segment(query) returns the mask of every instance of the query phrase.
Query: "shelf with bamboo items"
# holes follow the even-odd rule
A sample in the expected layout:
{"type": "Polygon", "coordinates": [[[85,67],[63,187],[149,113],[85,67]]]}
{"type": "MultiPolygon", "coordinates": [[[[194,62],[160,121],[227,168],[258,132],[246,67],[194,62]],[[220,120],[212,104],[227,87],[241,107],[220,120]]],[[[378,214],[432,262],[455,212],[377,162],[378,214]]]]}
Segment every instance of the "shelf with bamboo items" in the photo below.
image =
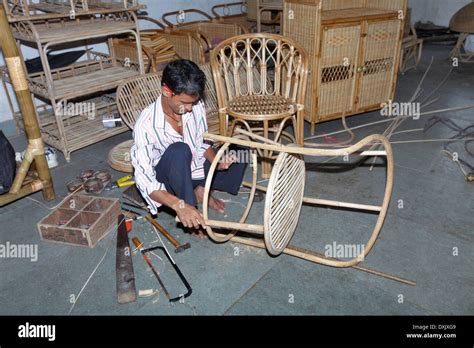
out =
{"type": "Polygon", "coordinates": [[[104,128],[103,123],[103,117],[116,117],[118,114],[117,106],[113,97],[113,102],[105,102],[101,99],[97,101],[93,99],[88,102],[97,103],[93,118],[86,115],[76,115],[63,120],[62,129],[59,127],[54,113],[49,113],[42,116],[42,136],[45,143],[58,149],[65,154],[66,159],[70,158],[70,154],[75,151],[96,143],[111,137],[128,131],[128,128],[124,125],[112,128],[104,128]]]}
{"type": "Polygon", "coordinates": [[[310,55],[310,75],[308,81],[308,91],[305,103],[306,110],[305,119],[311,123],[311,133],[314,134],[317,123],[380,109],[383,104],[394,99],[407,4],[407,0],[345,0],[285,0],[283,34],[294,39],[304,46],[310,55]]]}
{"type": "MultiPolygon", "coordinates": [[[[127,130],[125,126],[112,129],[104,128],[101,117],[105,114],[112,115],[118,113],[109,106],[104,109],[94,97],[106,93],[113,93],[123,80],[144,73],[143,56],[136,15],[134,12],[123,11],[105,14],[92,14],[76,16],[74,20],[67,18],[11,22],[10,26],[18,47],[23,45],[37,48],[42,67],[41,71],[26,75],[29,90],[35,97],[47,102],[51,107],[49,111],[43,114],[44,109],[39,111],[39,118],[52,119],[51,112],[56,120],[40,127],[45,142],[61,151],[69,163],[72,152],[127,130]],[[89,42],[107,42],[110,54],[85,49],[85,59],[61,68],[51,69],[47,52],[80,46],[87,46],[89,42]],[[134,36],[138,59],[134,62],[130,59],[121,59],[115,56],[112,47],[112,39],[122,35],[134,36]],[[97,103],[97,118],[65,117],[60,111],[63,105],[67,105],[72,102],[85,103],[97,103]]],[[[3,80],[9,81],[8,75],[3,80]]]]}
{"type": "Polygon", "coordinates": [[[105,14],[123,11],[135,11],[144,8],[144,5],[140,5],[137,0],[39,0],[35,1],[29,0],[3,0],[4,9],[6,9],[9,22],[60,18],[73,17],[80,15],[97,14],[105,14]]]}
{"type": "Polygon", "coordinates": [[[217,21],[224,23],[236,23],[246,28],[249,33],[255,28],[255,22],[248,19],[247,8],[246,2],[233,2],[231,3],[225,3],[216,5],[212,7],[211,11],[217,21]],[[231,14],[231,9],[235,9],[233,8],[237,8],[239,12],[237,13],[231,14]]]}
{"type": "MultiPolygon", "coordinates": [[[[56,109],[48,102],[44,102],[40,99],[35,99],[36,116],[43,140],[46,144],[59,150],[64,154],[66,159],[69,160],[71,153],[75,151],[113,136],[128,131],[127,126],[120,126],[112,128],[105,128],[102,121],[104,117],[109,118],[114,118],[118,116],[118,112],[115,97],[111,94],[104,94],[98,93],[98,95],[89,97],[81,97],[73,99],[63,99],[58,103],[55,104],[56,109]]],[[[19,129],[24,130],[23,126],[24,122],[21,112],[15,111],[11,103],[10,108],[19,129]]],[[[6,83],[11,82],[6,72],[4,77],[6,83]]],[[[10,98],[8,91],[6,89],[6,95],[10,98]]],[[[109,92],[114,93],[114,89],[109,92]]]]}
{"type": "Polygon", "coordinates": [[[27,79],[32,93],[37,96],[47,99],[59,100],[76,98],[88,94],[109,90],[117,87],[122,80],[139,74],[139,68],[132,62],[127,62],[120,60],[115,60],[111,57],[105,54],[97,52],[88,52],[89,59],[78,62],[64,68],[51,70],[49,73],[52,79],[52,83],[47,77],[48,73],[44,71],[28,75],[27,79]]]}
{"type": "Polygon", "coordinates": [[[170,28],[174,30],[187,30],[195,32],[198,35],[208,44],[211,49],[217,45],[222,41],[228,38],[246,33],[248,32],[247,29],[238,23],[233,23],[221,22],[202,11],[197,9],[184,9],[178,11],[170,12],[163,14],[162,19],[165,24],[170,28]],[[204,20],[187,21],[188,18],[196,15],[199,15],[205,18],[204,20]],[[169,19],[174,16],[176,23],[172,23],[169,19]]]}

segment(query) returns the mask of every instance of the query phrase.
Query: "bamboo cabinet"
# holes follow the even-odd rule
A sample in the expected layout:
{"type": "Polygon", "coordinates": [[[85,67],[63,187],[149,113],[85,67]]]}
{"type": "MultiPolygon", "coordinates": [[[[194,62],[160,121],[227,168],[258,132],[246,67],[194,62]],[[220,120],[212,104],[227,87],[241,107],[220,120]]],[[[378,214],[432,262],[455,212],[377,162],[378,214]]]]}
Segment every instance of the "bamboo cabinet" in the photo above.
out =
{"type": "Polygon", "coordinates": [[[308,81],[305,120],[311,123],[311,133],[314,134],[316,124],[322,122],[379,109],[381,105],[394,98],[406,7],[406,0],[391,1],[373,0],[332,1],[328,0],[286,0],[284,8],[284,35],[299,41],[308,51],[310,58],[310,74],[308,81]]]}

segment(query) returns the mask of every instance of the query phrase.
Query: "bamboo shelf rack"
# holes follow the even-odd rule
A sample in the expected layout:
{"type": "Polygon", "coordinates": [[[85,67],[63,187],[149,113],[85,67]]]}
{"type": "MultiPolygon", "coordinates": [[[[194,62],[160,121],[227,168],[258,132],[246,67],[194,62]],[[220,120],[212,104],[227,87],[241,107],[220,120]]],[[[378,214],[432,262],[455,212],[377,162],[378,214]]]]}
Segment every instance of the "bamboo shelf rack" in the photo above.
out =
{"type": "MultiPolygon", "coordinates": [[[[89,0],[89,11],[93,8],[100,13],[77,14],[73,19],[69,17],[55,18],[36,17],[31,20],[18,20],[10,23],[13,35],[20,49],[23,45],[37,48],[42,65],[42,71],[36,73],[28,74],[26,78],[30,91],[35,97],[50,105],[39,105],[37,114],[44,142],[62,151],[66,159],[70,161],[72,152],[120,133],[127,131],[127,127],[105,128],[102,123],[102,116],[113,117],[118,114],[115,98],[110,96],[122,81],[144,73],[143,55],[136,14],[131,11],[118,11],[120,8],[133,5],[131,1],[103,1],[112,7],[104,6],[103,11],[90,5],[98,6],[101,2],[89,0]],[[60,69],[50,69],[47,52],[56,48],[85,46],[91,39],[108,42],[109,54],[86,50],[84,59],[60,69]],[[122,59],[114,55],[112,44],[113,38],[122,35],[133,36],[138,60],[122,59]],[[94,105],[94,117],[86,116],[80,112],[64,115],[60,107],[70,103],[85,103],[94,105]]],[[[40,1],[41,6],[59,6],[62,1],[40,1]]],[[[9,75],[4,70],[3,75],[4,82],[11,83],[9,75]]],[[[12,113],[18,117],[18,113],[12,109],[12,113]]],[[[64,0],[64,6],[70,3],[64,0]]]]}
{"type": "Polygon", "coordinates": [[[26,21],[31,20],[73,17],[80,15],[99,14],[104,14],[125,11],[136,11],[145,7],[139,4],[137,0],[41,0],[37,1],[27,0],[2,0],[5,9],[6,9],[9,22],[26,21]]]}
{"type": "Polygon", "coordinates": [[[283,32],[285,36],[292,38],[304,46],[310,56],[310,74],[307,97],[305,103],[306,109],[305,120],[311,123],[311,131],[314,135],[316,123],[380,109],[382,104],[394,98],[407,5],[407,0],[285,0],[283,32]]]}

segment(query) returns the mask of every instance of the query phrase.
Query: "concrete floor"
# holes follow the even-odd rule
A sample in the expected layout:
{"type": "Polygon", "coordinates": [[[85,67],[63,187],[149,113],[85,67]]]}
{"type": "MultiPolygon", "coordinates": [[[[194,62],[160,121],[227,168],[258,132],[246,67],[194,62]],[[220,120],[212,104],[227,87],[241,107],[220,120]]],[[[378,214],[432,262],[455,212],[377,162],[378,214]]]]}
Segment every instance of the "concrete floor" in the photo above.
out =
{"type": "MultiPolygon", "coordinates": [[[[374,248],[364,262],[363,266],[394,274],[417,281],[414,287],[352,269],[330,268],[285,255],[274,258],[263,251],[233,243],[216,244],[208,240],[196,240],[177,227],[172,216],[165,213],[159,214],[158,221],[181,241],[192,243],[192,249],[173,257],[193,287],[193,294],[183,304],[169,305],[161,293],[158,298],[139,298],[134,304],[117,305],[115,290],[115,233],[111,233],[93,249],[51,244],[40,240],[36,225],[49,211],[27,198],[0,209],[0,244],[38,244],[39,256],[37,262],[24,259],[2,259],[0,263],[0,315],[65,315],[71,310],[71,298],[80,295],[71,313],[75,315],[101,314],[106,315],[272,315],[474,315],[474,187],[464,180],[455,164],[440,152],[442,143],[434,143],[395,144],[395,186],[389,211],[384,227],[374,248]],[[103,258],[102,263],[81,293],[91,273],[103,258]],[[403,200],[403,209],[399,208],[399,200],[403,200]],[[457,247],[457,256],[452,254],[457,247]]],[[[360,244],[367,240],[375,222],[375,215],[316,207],[304,207],[292,244],[323,252],[327,244],[360,244]]],[[[332,174],[327,168],[308,164],[306,195],[324,198],[372,204],[380,203],[384,186],[384,167],[377,167],[371,172],[367,166],[332,174]]],[[[110,148],[132,136],[128,132],[74,153],[69,164],[61,157],[60,166],[52,171],[58,200],[46,203],[51,208],[66,196],[65,184],[85,168],[100,169],[108,167],[105,161],[110,148]]],[[[427,94],[440,82],[449,70],[448,48],[440,46],[427,46],[421,66],[399,78],[397,101],[407,101],[434,55],[434,63],[423,87],[427,94]]],[[[441,99],[426,110],[474,104],[474,65],[459,65],[439,92],[441,99]]],[[[133,256],[138,289],[160,289],[140,255],[133,256]]],[[[454,133],[439,125],[425,134],[418,132],[395,135],[392,140],[448,138],[454,133]]],[[[178,294],[183,290],[173,274],[171,266],[153,258],[171,293],[178,294]]],[[[156,241],[156,236],[147,223],[136,223],[133,233],[149,246],[156,241]]],[[[234,197],[221,195],[227,200],[229,219],[242,211],[245,195],[234,197]]],[[[473,110],[440,114],[464,125],[473,124],[473,110]]],[[[379,111],[347,119],[350,127],[382,119],[379,111]]],[[[383,133],[388,123],[356,130],[357,140],[373,133],[383,133]]],[[[340,120],[318,125],[318,134],[341,129],[340,120]]],[[[259,223],[263,209],[263,203],[256,203],[248,223],[259,223]]],[[[427,118],[405,122],[401,129],[423,128],[427,118]]],[[[11,139],[17,151],[23,148],[24,138],[20,136],[11,139]]],[[[120,197],[120,190],[103,195],[120,197]]],[[[459,145],[460,157],[466,155],[459,145]]],[[[30,197],[41,200],[40,193],[30,197]]],[[[114,172],[116,179],[122,174],[114,172]]]]}

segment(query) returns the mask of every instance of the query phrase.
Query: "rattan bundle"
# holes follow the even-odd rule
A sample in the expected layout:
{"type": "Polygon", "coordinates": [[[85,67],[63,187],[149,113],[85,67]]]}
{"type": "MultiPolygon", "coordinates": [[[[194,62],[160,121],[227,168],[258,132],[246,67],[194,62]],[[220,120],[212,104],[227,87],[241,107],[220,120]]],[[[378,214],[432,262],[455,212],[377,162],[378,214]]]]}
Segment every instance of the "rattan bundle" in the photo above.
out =
{"type": "Polygon", "coordinates": [[[474,34],[474,1],[473,3],[468,4],[459,10],[452,18],[450,22],[450,26],[451,30],[456,31],[462,33],[470,33],[474,34]]]}

